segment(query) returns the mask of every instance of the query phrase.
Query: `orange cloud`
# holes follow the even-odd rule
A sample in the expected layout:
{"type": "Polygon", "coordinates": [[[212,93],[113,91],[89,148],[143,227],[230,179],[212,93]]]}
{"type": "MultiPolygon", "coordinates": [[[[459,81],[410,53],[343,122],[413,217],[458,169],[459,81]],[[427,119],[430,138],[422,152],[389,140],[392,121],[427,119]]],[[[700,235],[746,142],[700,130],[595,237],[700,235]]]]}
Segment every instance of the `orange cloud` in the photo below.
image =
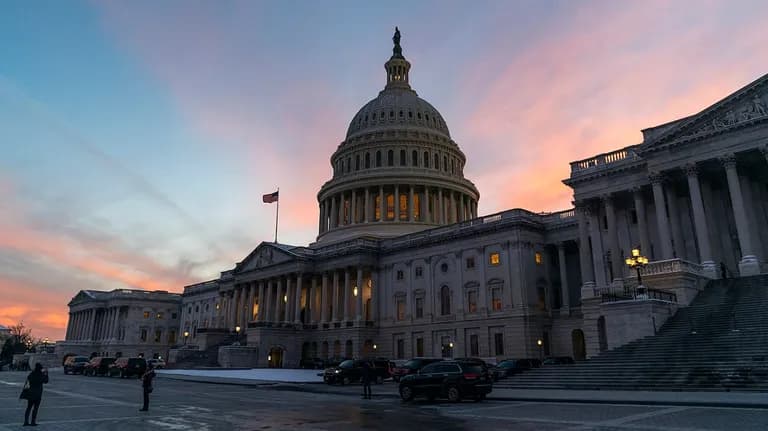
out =
{"type": "Polygon", "coordinates": [[[0,306],[0,324],[9,325],[23,322],[25,326],[32,329],[34,338],[48,338],[52,340],[59,340],[64,338],[68,317],[68,311],[67,304],[72,297],[69,293],[34,284],[23,283],[0,275],[0,298],[3,298],[3,302],[0,306]]]}

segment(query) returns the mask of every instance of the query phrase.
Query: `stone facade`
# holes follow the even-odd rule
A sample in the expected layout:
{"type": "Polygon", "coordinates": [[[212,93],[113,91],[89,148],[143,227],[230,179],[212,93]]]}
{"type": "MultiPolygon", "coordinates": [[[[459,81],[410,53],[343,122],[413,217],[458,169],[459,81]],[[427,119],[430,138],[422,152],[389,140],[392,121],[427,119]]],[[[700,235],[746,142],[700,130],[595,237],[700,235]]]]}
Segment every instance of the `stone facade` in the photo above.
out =
{"type": "Polygon", "coordinates": [[[70,354],[90,356],[94,355],[133,357],[138,356],[167,358],[170,347],[176,345],[179,337],[181,295],[162,291],[147,291],[131,289],[119,289],[111,291],[82,290],[69,303],[70,312],[65,341],[56,343],[56,352],[60,357],[70,354]]]}

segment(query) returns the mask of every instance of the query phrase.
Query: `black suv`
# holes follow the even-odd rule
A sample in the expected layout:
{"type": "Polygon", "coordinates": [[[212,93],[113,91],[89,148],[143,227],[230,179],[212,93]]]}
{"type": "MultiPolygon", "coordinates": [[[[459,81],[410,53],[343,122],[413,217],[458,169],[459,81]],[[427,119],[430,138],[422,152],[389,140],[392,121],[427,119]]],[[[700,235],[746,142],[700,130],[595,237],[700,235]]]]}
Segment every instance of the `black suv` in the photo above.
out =
{"type": "Polygon", "coordinates": [[[541,361],[537,359],[505,359],[497,364],[493,369],[494,380],[499,380],[529,370],[533,368],[537,368],[541,366],[541,361]]]}
{"type": "Polygon", "coordinates": [[[443,361],[427,365],[415,374],[403,376],[400,381],[399,392],[403,401],[410,401],[416,396],[421,395],[426,396],[430,401],[438,397],[446,398],[450,401],[457,402],[466,397],[471,397],[478,401],[484,399],[492,390],[492,381],[487,369],[477,362],[449,361],[443,361]]]}
{"type": "Polygon", "coordinates": [[[123,378],[135,377],[140,378],[146,372],[147,364],[145,358],[131,358],[123,357],[118,359],[109,366],[109,377],[117,375],[123,378]]]}
{"type": "Polygon", "coordinates": [[[339,383],[343,385],[361,380],[362,372],[362,366],[363,362],[368,362],[371,366],[371,377],[373,382],[382,383],[384,379],[390,377],[389,372],[389,361],[385,359],[361,359],[355,360],[349,359],[341,362],[338,366],[334,367],[326,368],[323,374],[324,383],[330,384],[339,383]]]}
{"type": "Polygon", "coordinates": [[[86,365],[89,363],[89,358],[85,356],[70,356],[65,360],[63,368],[64,368],[64,374],[72,374],[83,373],[86,365]]]}
{"type": "Polygon", "coordinates": [[[109,371],[109,367],[115,360],[115,358],[107,357],[95,357],[86,365],[83,374],[90,376],[106,376],[109,371]]]}

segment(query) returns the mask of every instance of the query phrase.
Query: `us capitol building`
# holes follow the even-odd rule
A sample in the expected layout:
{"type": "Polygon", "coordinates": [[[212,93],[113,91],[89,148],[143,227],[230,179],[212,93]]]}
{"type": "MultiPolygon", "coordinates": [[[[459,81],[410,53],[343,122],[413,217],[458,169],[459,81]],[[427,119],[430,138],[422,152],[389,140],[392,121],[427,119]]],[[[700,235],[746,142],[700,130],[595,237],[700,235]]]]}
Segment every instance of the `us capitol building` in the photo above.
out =
{"type": "MultiPolygon", "coordinates": [[[[318,191],[319,216],[317,241],[305,247],[265,242],[217,279],[185,287],[180,299],[178,328],[156,330],[158,311],[147,303],[111,310],[110,331],[96,331],[106,339],[69,329],[60,351],[134,354],[169,351],[172,360],[182,361],[193,352],[214,352],[222,366],[297,367],[301,359],[364,356],[522,357],[565,356],[583,359],[653,333],[680,307],[685,307],[711,278],[757,274],[767,268],[768,240],[768,75],[694,115],[644,130],[642,143],[571,163],[571,175],[563,182],[574,190],[575,208],[549,214],[516,209],[478,217],[479,190],[464,175],[466,160],[441,114],[410,87],[410,64],[403,55],[397,31],[391,58],[385,63],[386,86],[351,119],[345,139],[330,157],[333,175],[318,191]],[[625,261],[635,248],[651,262],[642,269],[643,288],[625,261]],[[146,330],[150,340],[125,346],[114,335],[124,334],[126,327],[135,339],[146,330]]],[[[85,311],[97,315],[105,304],[82,292],[72,301],[70,325],[77,325],[85,311]]]]}

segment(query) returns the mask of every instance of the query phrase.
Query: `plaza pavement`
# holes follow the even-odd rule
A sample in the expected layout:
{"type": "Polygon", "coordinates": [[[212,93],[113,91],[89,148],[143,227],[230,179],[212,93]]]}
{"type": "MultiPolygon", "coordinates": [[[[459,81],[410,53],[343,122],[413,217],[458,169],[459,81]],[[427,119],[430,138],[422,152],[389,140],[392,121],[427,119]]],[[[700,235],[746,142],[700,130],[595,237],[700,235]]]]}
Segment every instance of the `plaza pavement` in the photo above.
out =
{"type": "MultiPolygon", "coordinates": [[[[701,406],[600,403],[489,400],[480,403],[468,402],[458,403],[417,401],[405,404],[396,398],[396,384],[390,382],[373,386],[374,400],[361,400],[359,386],[331,387],[321,384],[291,384],[301,386],[286,389],[289,384],[269,383],[246,385],[240,383],[216,384],[160,378],[156,381],[149,413],[139,412],[141,389],[139,380],[71,375],[51,371],[51,384],[46,385],[39,419],[40,428],[53,431],[130,430],[206,431],[231,430],[297,430],[301,431],[414,430],[468,431],[525,430],[547,431],[576,430],[616,431],[636,430],[703,431],[754,431],[768,429],[768,409],[761,407],[742,408],[701,406]]],[[[0,375],[0,431],[22,430],[24,403],[17,398],[27,373],[3,371],[0,375]]]]}

